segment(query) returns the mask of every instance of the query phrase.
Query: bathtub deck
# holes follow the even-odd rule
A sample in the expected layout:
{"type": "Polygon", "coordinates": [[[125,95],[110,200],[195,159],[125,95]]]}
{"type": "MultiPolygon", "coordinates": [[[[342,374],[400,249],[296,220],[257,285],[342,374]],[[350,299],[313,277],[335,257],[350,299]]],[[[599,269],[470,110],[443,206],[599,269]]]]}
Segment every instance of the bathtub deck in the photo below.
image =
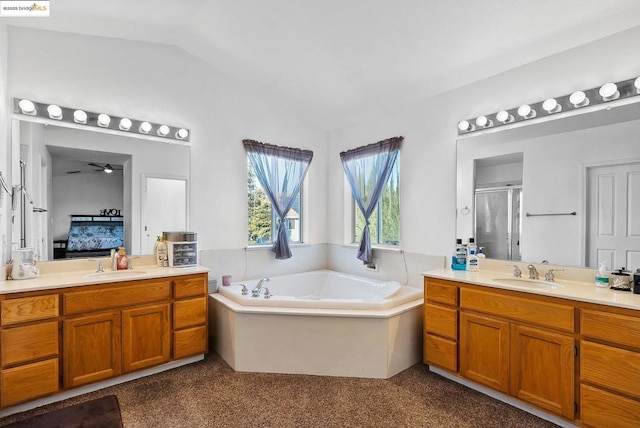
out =
{"type": "Polygon", "coordinates": [[[215,332],[213,344],[216,350],[234,370],[241,371],[374,378],[388,378],[404,370],[422,359],[422,299],[416,300],[388,310],[356,310],[254,307],[241,305],[215,292],[210,297],[210,331],[215,332]]]}

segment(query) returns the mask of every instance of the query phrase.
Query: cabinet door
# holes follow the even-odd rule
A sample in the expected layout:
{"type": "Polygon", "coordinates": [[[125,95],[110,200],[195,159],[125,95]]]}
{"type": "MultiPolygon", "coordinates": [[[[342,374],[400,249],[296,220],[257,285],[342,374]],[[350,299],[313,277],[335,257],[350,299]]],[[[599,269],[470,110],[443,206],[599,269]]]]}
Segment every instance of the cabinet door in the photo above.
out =
{"type": "Polygon", "coordinates": [[[110,378],[119,375],[121,371],[121,324],[119,311],[111,311],[103,313],[70,318],[63,321],[63,376],[65,388],[70,388],[110,378]]]}
{"type": "Polygon", "coordinates": [[[549,332],[538,328],[532,328],[514,324],[511,327],[511,394],[516,397],[540,407],[551,412],[573,420],[574,414],[574,368],[575,362],[573,337],[561,334],[549,332]]]}
{"type": "Polygon", "coordinates": [[[509,387],[509,324],[504,321],[468,313],[460,313],[460,373],[467,378],[502,392],[508,393],[509,387]]]}
{"type": "Polygon", "coordinates": [[[170,305],[168,303],[122,310],[123,360],[123,372],[128,372],[164,363],[170,360],[170,330],[169,311],[170,305]]]}

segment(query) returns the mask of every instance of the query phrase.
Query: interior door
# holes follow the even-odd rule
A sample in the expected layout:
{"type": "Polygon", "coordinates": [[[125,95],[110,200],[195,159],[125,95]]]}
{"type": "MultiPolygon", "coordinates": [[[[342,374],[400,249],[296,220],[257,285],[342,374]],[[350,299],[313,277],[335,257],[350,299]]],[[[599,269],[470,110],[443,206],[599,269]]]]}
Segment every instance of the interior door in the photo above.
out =
{"type": "Polygon", "coordinates": [[[609,269],[624,267],[633,268],[640,266],[640,162],[592,167],[587,169],[587,236],[590,237],[587,242],[587,266],[598,267],[600,262],[606,261],[609,269]]]}
{"type": "Polygon", "coordinates": [[[154,245],[158,236],[162,235],[162,231],[186,231],[188,227],[188,203],[187,180],[183,178],[167,178],[146,176],[144,179],[143,194],[142,217],[143,230],[141,246],[142,254],[152,254],[154,245]]]}

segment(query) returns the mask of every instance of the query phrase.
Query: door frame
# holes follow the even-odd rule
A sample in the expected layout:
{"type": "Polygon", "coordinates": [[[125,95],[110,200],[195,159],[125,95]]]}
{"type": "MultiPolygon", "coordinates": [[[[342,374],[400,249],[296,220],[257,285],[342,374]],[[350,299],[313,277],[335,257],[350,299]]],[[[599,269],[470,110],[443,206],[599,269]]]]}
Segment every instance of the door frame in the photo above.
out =
{"type": "Polygon", "coordinates": [[[581,170],[581,210],[585,214],[581,216],[580,239],[579,249],[581,250],[580,259],[585,267],[595,269],[597,269],[597,266],[589,266],[588,241],[587,234],[589,227],[589,214],[588,210],[590,202],[589,199],[589,188],[588,184],[589,178],[589,170],[593,168],[611,166],[618,166],[626,164],[640,163],[640,156],[639,158],[606,160],[582,163],[580,166],[581,170]]]}

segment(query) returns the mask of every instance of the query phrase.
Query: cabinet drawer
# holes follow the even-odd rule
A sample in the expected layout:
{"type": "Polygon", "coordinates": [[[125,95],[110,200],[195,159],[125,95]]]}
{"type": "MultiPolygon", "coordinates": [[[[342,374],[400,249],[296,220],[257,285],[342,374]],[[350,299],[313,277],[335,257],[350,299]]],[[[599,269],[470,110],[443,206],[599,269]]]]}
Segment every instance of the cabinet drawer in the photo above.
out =
{"type": "Polygon", "coordinates": [[[173,284],[173,294],[175,299],[179,299],[187,297],[207,295],[207,275],[198,275],[196,276],[190,276],[174,279],[173,284]]]}
{"type": "Polygon", "coordinates": [[[460,304],[462,308],[470,309],[495,315],[555,328],[572,332],[574,331],[574,308],[571,306],[546,302],[496,293],[472,289],[461,289],[460,304]]]}
{"type": "Polygon", "coordinates": [[[599,385],[604,386],[610,389],[620,391],[640,398],[640,353],[633,352],[608,346],[586,341],[582,341],[580,362],[581,366],[581,380],[599,385]]]}
{"type": "Polygon", "coordinates": [[[5,367],[9,365],[42,358],[49,356],[54,356],[58,354],[58,321],[50,321],[48,322],[2,330],[0,333],[0,341],[2,345],[0,349],[2,366],[5,367]]]}
{"type": "Polygon", "coordinates": [[[637,428],[640,424],[640,402],[613,394],[587,385],[581,385],[580,391],[581,401],[581,417],[583,422],[589,426],[596,427],[637,428]]]}
{"type": "Polygon", "coordinates": [[[205,324],[207,320],[207,296],[198,298],[178,301],[173,303],[173,329],[181,329],[187,327],[205,324]]]}
{"type": "Polygon", "coordinates": [[[182,330],[174,332],[173,337],[173,343],[174,347],[173,354],[173,358],[177,359],[198,354],[205,354],[208,350],[208,345],[207,328],[206,325],[182,330]]]}
{"type": "Polygon", "coordinates": [[[165,280],[157,281],[145,281],[139,284],[133,283],[129,283],[125,285],[111,285],[84,291],[71,292],[63,294],[63,300],[64,304],[63,308],[64,314],[73,314],[96,311],[123,306],[130,306],[138,304],[152,302],[164,299],[169,299],[171,291],[169,281],[165,280]]]}
{"type": "Polygon", "coordinates": [[[425,306],[425,332],[431,333],[446,337],[457,341],[457,335],[458,331],[457,326],[457,310],[428,303],[425,306]]]}
{"type": "Polygon", "coordinates": [[[581,311],[580,324],[582,335],[607,341],[640,348],[640,317],[638,318],[622,315],[584,309],[581,311]]]}
{"type": "Polygon", "coordinates": [[[0,404],[3,408],[13,405],[58,392],[59,388],[58,363],[58,358],[52,359],[13,368],[1,370],[0,379],[1,390],[0,394],[0,404]]]}
{"type": "Polygon", "coordinates": [[[453,341],[445,339],[429,334],[424,334],[424,359],[425,363],[435,365],[449,370],[457,373],[458,352],[457,354],[457,343],[453,341]]]}
{"type": "Polygon", "coordinates": [[[427,301],[437,302],[454,306],[458,305],[458,287],[452,283],[447,281],[430,278],[425,278],[425,296],[427,301]]]}
{"type": "Polygon", "coordinates": [[[53,318],[59,316],[59,300],[57,294],[49,295],[19,298],[2,300],[1,305],[1,322],[2,326],[11,325],[26,322],[53,318]]]}

